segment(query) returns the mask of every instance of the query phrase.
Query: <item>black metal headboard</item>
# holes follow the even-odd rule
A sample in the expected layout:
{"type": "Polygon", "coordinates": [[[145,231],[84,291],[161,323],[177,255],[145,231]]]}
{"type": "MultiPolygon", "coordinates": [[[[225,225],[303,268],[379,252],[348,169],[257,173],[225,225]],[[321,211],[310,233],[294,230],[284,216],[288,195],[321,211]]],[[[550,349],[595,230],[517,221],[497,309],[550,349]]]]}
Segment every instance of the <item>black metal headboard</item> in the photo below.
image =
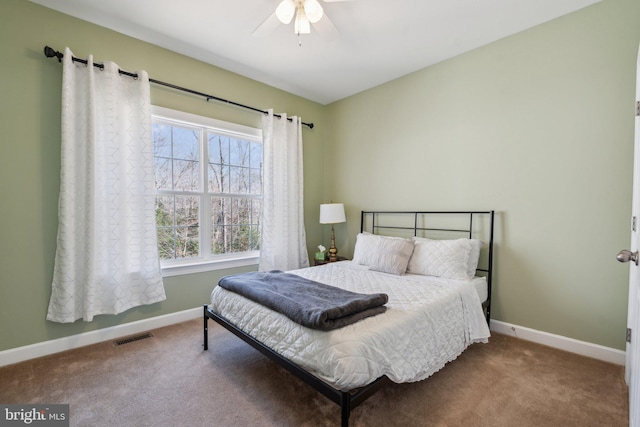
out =
{"type": "Polygon", "coordinates": [[[361,232],[402,237],[425,237],[433,239],[472,238],[482,240],[484,243],[477,271],[486,276],[488,288],[487,299],[483,305],[487,322],[488,324],[490,319],[493,268],[494,210],[489,211],[361,211],[361,232]]]}

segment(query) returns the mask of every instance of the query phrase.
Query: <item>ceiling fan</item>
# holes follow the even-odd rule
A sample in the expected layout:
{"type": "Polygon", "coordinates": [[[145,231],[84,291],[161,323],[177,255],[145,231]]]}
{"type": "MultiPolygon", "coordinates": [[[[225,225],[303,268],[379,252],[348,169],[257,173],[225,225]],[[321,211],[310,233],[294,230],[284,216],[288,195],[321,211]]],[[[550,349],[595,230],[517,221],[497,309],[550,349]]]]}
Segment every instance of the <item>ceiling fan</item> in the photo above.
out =
{"type": "MultiPolygon", "coordinates": [[[[311,31],[311,24],[321,32],[337,32],[336,28],[327,16],[318,0],[282,0],[279,4],[274,12],[259,26],[253,32],[254,35],[265,35],[272,32],[277,27],[282,24],[288,25],[294,20],[294,34],[298,35],[300,45],[300,34],[309,34],[311,31]]],[[[352,0],[322,0],[326,3],[348,1],[352,0]]]]}

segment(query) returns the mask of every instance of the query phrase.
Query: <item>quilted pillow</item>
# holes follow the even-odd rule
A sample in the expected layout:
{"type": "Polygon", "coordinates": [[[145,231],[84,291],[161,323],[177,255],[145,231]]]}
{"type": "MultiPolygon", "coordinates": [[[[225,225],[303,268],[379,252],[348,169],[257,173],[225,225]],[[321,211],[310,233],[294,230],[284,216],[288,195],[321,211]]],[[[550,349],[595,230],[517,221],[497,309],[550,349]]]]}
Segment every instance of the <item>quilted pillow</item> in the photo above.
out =
{"type": "Polygon", "coordinates": [[[484,243],[478,239],[470,239],[471,249],[469,257],[467,274],[470,280],[472,278],[476,275],[476,270],[478,267],[480,252],[484,243]]]}
{"type": "Polygon", "coordinates": [[[477,249],[477,255],[473,254],[476,258],[474,263],[472,259],[472,246],[471,239],[436,240],[414,237],[415,243],[415,248],[408,265],[408,273],[432,276],[454,279],[467,280],[474,278],[479,255],[479,248],[476,242],[474,245],[477,249]]]}
{"type": "Polygon", "coordinates": [[[372,270],[399,275],[405,274],[409,260],[413,251],[414,243],[411,239],[408,239],[360,233],[357,237],[354,252],[353,263],[367,266],[372,270]]]}

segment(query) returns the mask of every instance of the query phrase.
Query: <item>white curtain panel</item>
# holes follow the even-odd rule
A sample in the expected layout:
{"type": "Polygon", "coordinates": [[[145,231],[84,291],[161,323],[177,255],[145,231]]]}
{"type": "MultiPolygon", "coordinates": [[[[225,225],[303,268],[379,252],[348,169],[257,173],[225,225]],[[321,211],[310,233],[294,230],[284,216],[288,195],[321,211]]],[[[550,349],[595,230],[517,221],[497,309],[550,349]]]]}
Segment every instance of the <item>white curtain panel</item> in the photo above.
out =
{"type": "Polygon", "coordinates": [[[288,121],[285,113],[279,118],[273,115],[272,109],[262,118],[264,175],[263,186],[263,222],[262,226],[259,269],[263,271],[274,270],[290,270],[309,266],[304,223],[303,194],[303,155],[301,119],[294,116],[288,121]]]}
{"type": "MultiPolygon", "coordinates": [[[[91,321],[95,315],[119,313],[137,306],[166,300],[159,262],[155,218],[155,190],[151,133],[150,90],[147,72],[139,71],[137,79],[119,75],[117,64],[106,62],[103,69],[72,62],[72,51],[67,48],[64,53],[62,103],[61,182],[59,200],[59,223],[53,283],[47,319],[57,322],[91,321]]],[[[89,65],[94,59],[89,55],[89,65]]]]}

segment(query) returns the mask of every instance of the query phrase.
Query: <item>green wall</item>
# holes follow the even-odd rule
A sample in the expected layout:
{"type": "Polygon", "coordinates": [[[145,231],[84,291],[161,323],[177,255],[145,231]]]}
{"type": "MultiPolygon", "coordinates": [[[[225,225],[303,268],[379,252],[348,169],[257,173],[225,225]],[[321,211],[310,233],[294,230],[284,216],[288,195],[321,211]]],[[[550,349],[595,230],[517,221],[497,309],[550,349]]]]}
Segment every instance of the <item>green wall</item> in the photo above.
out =
{"type": "Polygon", "coordinates": [[[352,252],[361,209],[494,209],[498,212],[493,319],[624,350],[627,305],[628,267],[614,260],[618,251],[629,246],[636,59],[640,37],[640,3],[636,0],[608,0],[330,105],[328,120],[331,125],[327,145],[328,191],[335,200],[345,200],[349,221],[336,230],[342,255],[352,252]]]}
{"type": "MultiPolygon", "coordinates": [[[[45,44],[61,51],[68,45],[76,56],[83,58],[92,53],[96,61],[112,60],[128,72],[143,68],[154,78],[260,108],[301,116],[303,120],[317,125],[312,131],[303,126],[305,173],[305,219],[309,241],[316,242],[322,238],[322,230],[318,222],[318,206],[321,202],[323,165],[326,107],[229,72],[23,0],[1,0],[0,7],[0,121],[2,151],[0,166],[0,351],[200,306],[208,301],[211,290],[221,276],[247,270],[237,269],[165,278],[167,300],[161,303],[133,309],[116,316],[99,316],[91,323],[56,324],[45,320],[50,292],[55,251],[60,164],[60,107],[62,67],[56,60],[47,58],[42,54],[45,44]]],[[[261,114],[193,97],[183,93],[152,85],[152,104],[255,127],[261,127],[261,114]]]]}
{"type": "MultiPolygon", "coordinates": [[[[221,275],[245,270],[239,269],[166,278],[167,301],[130,310],[118,316],[98,316],[92,323],[57,324],[45,321],[55,252],[59,177],[61,65],[41,53],[45,44],[60,50],[69,45],[76,56],[115,61],[125,70],[146,69],[152,77],[258,107],[275,109],[316,123],[314,130],[303,129],[305,157],[305,209],[309,252],[321,242],[328,246],[328,229],[318,224],[318,204],[332,200],[345,202],[349,222],[335,226],[341,256],[352,254],[361,209],[494,209],[498,211],[494,319],[624,350],[628,267],[615,262],[615,253],[629,245],[636,54],[640,40],[640,3],[635,0],[608,0],[325,107],[226,71],[22,0],[1,0],[0,7],[0,123],[2,142],[0,161],[0,351],[196,307],[206,302],[212,287],[221,275]]],[[[261,125],[257,114],[156,87],[151,89],[153,104],[256,127],[261,125]]]]}

